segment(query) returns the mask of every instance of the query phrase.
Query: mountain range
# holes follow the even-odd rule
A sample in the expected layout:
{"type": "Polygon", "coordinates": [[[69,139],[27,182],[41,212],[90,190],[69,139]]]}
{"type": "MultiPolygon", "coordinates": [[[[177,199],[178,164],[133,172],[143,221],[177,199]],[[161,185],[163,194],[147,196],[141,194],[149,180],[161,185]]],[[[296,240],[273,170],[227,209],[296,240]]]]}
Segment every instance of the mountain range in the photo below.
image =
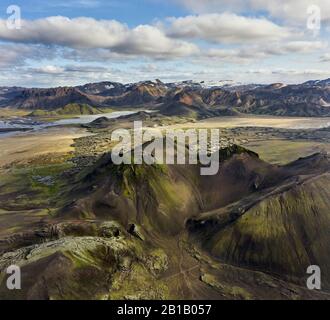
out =
{"type": "Polygon", "coordinates": [[[284,116],[330,116],[330,79],[316,81],[309,81],[301,84],[289,85],[278,83],[267,85],[252,84],[248,85],[221,83],[216,86],[209,86],[203,82],[199,83],[191,81],[172,83],[164,83],[159,80],[141,82],[130,84],[123,84],[115,82],[108,82],[92,83],[81,86],[71,87],[43,88],[0,87],[0,107],[32,110],[46,110],[51,111],[66,107],[69,104],[81,104],[97,108],[138,108],[155,109],[166,115],[192,116],[198,118],[203,118],[222,115],[229,115],[250,114],[284,116]]]}

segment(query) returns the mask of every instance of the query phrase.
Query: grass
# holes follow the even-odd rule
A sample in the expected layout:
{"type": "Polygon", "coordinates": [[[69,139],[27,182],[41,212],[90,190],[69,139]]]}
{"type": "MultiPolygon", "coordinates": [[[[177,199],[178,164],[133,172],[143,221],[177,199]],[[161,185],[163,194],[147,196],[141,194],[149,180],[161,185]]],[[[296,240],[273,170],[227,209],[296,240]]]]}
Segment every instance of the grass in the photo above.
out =
{"type": "Polygon", "coordinates": [[[70,169],[71,164],[67,162],[59,164],[45,165],[41,166],[21,167],[12,168],[9,172],[1,172],[0,177],[1,181],[0,186],[0,205],[4,208],[17,210],[49,208],[55,205],[57,200],[57,197],[66,184],[61,175],[64,171],[70,169]]]}
{"type": "Polygon", "coordinates": [[[44,121],[52,121],[71,118],[74,116],[87,115],[92,115],[113,112],[115,110],[108,108],[98,108],[92,107],[86,104],[82,104],[72,103],[74,104],[69,104],[64,107],[53,110],[36,110],[27,115],[35,117],[44,121]]]}
{"type": "Polygon", "coordinates": [[[14,117],[18,116],[19,117],[27,116],[30,112],[31,111],[18,109],[6,108],[0,108],[0,119],[3,118],[7,118],[14,117]]]}

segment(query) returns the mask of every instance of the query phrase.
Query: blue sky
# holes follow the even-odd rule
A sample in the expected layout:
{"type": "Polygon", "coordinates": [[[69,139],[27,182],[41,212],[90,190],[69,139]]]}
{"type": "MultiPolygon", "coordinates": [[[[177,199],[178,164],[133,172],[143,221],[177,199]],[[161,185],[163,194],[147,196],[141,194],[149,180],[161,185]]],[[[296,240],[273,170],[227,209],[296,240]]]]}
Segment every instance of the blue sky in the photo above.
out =
{"type": "MultiPolygon", "coordinates": [[[[155,19],[164,19],[168,17],[181,17],[190,14],[192,11],[188,8],[180,4],[180,1],[170,0],[107,0],[53,0],[48,2],[40,0],[17,0],[13,2],[12,0],[2,0],[0,6],[0,10],[4,13],[8,7],[14,3],[22,8],[25,18],[30,19],[35,19],[57,15],[66,16],[71,18],[83,16],[90,16],[99,19],[114,19],[126,23],[131,26],[149,23],[155,19]]],[[[265,16],[268,14],[263,10],[257,10],[251,11],[247,10],[243,10],[244,15],[265,16]]]]}
{"type": "Polygon", "coordinates": [[[14,2],[2,0],[0,6],[0,85],[38,86],[43,87],[72,85],[107,80],[111,81],[130,82],[158,78],[164,81],[175,81],[188,80],[218,82],[222,80],[231,80],[245,83],[300,82],[311,79],[318,79],[330,77],[330,54],[328,44],[329,35],[330,5],[329,0],[278,0],[274,1],[244,0],[124,0],[56,0],[52,1],[30,0],[16,0],[15,5],[21,9],[21,29],[12,29],[7,27],[7,7],[14,2]],[[319,20],[321,29],[316,28],[319,20]]]}
{"type": "Polygon", "coordinates": [[[49,16],[58,15],[66,16],[71,18],[83,16],[89,16],[98,19],[114,19],[126,23],[131,26],[140,24],[149,23],[156,18],[162,19],[171,16],[181,16],[187,14],[188,10],[180,5],[175,5],[169,1],[145,0],[95,0],[55,0],[50,1],[34,0],[21,0],[17,1],[7,0],[1,1],[0,9],[4,13],[8,6],[14,3],[22,8],[24,16],[28,19],[35,19],[49,16]]]}

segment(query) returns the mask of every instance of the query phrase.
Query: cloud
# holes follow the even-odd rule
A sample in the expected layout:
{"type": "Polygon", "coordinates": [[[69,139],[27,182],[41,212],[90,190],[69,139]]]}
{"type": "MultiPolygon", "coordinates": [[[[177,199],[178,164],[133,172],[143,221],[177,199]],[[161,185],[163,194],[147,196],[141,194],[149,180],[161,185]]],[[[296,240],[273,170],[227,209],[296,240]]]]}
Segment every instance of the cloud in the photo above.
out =
{"type": "MultiPolygon", "coordinates": [[[[7,47],[0,46],[0,67],[7,67],[11,66],[20,65],[24,62],[25,59],[23,50],[19,51],[13,46],[5,46],[7,47]]],[[[29,48],[27,51],[30,52],[29,48]]]]}
{"type": "Polygon", "coordinates": [[[177,18],[170,18],[171,25],[168,32],[169,35],[177,38],[205,40],[216,43],[234,43],[266,41],[272,41],[286,38],[292,35],[289,29],[280,26],[264,18],[251,18],[229,13],[224,13],[220,14],[207,14],[177,18]]]}
{"type": "Polygon", "coordinates": [[[67,65],[63,66],[51,65],[46,65],[35,68],[28,68],[26,71],[31,74],[48,75],[59,75],[63,76],[76,74],[81,77],[81,74],[101,74],[99,75],[110,73],[114,71],[112,69],[100,66],[82,65],[67,65]]]}
{"type": "Polygon", "coordinates": [[[269,16],[277,19],[284,20],[289,24],[306,24],[308,18],[307,7],[315,5],[320,7],[322,20],[326,20],[330,19],[330,8],[328,0],[278,0],[274,1],[256,0],[202,0],[204,1],[196,0],[171,0],[182,5],[192,12],[197,13],[206,13],[215,12],[219,13],[229,11],[237,13],[256,12],[263,12],[269,16]]]}
{"type": "Polygon", "coordinates": [[[270,75],[291,76],[322,76],[326,76],[330,75],[330,71],[318,69],[306,69],[302,70],[284,69],[252,69],[245,72],[248,74],[270,75]]]}
{"type": "MultiPolygon", "coordinates": [[[[73,84],[111,79],[124,82],[152,78],[179,80],[202,77],[213,77],[216,81],[219,75],[233,78],[253,76],[253,73],[245,73],[247,69],[271,65],[278,68],[269,73],[264,72],[264,79],[297,78],[302,79],[311,76],[307,71],[287,72],[286,68],[293,62],[300,70],[304,69],[305,60],[299,55],[307,55],[310,70],[314,76],[320,66],[319,62],[330,62],[330,56],[325,50],[328,45],[325,38],[311,38],[305,32],[305,28],[299,28],[293,23],[286,23],[285,19],[295,10],[300,10],[298,2],[287,0],[287,6],[281,6],[285,1],[268,2],[256,0],[220,0],[214,1],[176,0],[187,6],[191,5],[190,11],[195,13],[182,17],[173,17],[147,24],[143,24],[132,27],[115,20],[101,20],[85,17],[69,18],[61,16],[48,17],[32,20],[23,20],[21,30],[9,30],[6,25],[6,21],[0,19],[0,81],[6,85],[7,80],[14,84],[30,84],[46,86],[73,84]],[[319,61],[312,60],[314,52],[320,56],[319,61]]],[[[100,1],[82,0],[70,0],[66,2],[61,0],[61,4],[73,7],[81,2],[86,7],[99,5],[100,1]]],[[[255,73],[257,79],[263,75],[255,73]]],[[[303,7],[307,1],[302,0],[303,7]]]]}
{"type": "Polygon", "coordinates": [[[197,46],[189,42],[181,41],[174,40],[166,36],[162,31],[157,28],[153,26],[147,25],[140,25],[132,30],[127,37],[125,42],[121,44],[116,47],[116,51],[127,54],[144,54],[150,56],[157,56],[162,57],[163,53],[167,57],[178,57],[186,56],[198,53],[199,51],[197,46]]]}
{"type": "Polygon", "coordinates": [[[327,43],[319,41],[294,41],[290,42],[278,42],[272,43],[268,45],[264,44],[245,46],[233,49],[229,48],[220,48],[222,49],[212,48],[207,50],[200,56],[202,57],[204,56],[211,59],[234,63],[239,64],[244,64],[259,61],[262,59],[278,56],[293,54],[306,54],[317,51],[327,48],[327,43]]]}
{"type": "Polygon", "coordinates": [[[324,41],[303,41],[299,40],[301,41],[293,41],[285,42],[269,45],[264,47],[264,51],[266,54],[281,55],[296,53],[297,54],[301,54],[315,52],[325,49],[328,47],[328,43],[324,41]]]}
{"type": "Polygon", "coordinates": [[[209,59],[226,62],[242,64],[249,63],[252,61],[265,58],[266,56],[263,52],[259,51],[254,48],[249,48],[227,49],[217,49],[213,48],[206,51],[205,51],[204,55],[209,59]]]}
{"type": "MultiPolygon", "coordinates": [[[[91,61],[121,61],[144,57],[163,60],[186,57],[216,57],[235,62],[240,59],[244,62],[274,55],[280,55],[293,52],[300,53],[323,49],[324,45],[317,41],[290,40],[298,36],[289,30],[263,18],[250,18],[228,13],[222,14],[209,14],[168,19],[169,24],[159,25],[139,25],[133,28],[114,20],[99,20],[83,17],[70,19],[66,17],[57,16],[34,20],[24,20],[20,30],[12,30],[8,29],[4,20],[0,20],[0,40],[25,46],[22,52],[11,50],[13,58],[7,57],[0,58],[4,65],[8,59],[15,60],[14,56],[23,61],[28,54],[35,59],[33,52],[24,54],[24,50],[34,47],[45,48],[35,55],[39,57],[46,48],[48,53],[52,48],[57,55],[65,59],[84,62],[91,61]],[[204,49],[202,44],[197,45],[196,40],[213,44],[209,50],[204,49]],[[228,48],[227,44],[238,44],[234,49],[228,48]],[[219,44],[225,46],[219,48],[219,44]],[[23,58],[19,58],[20,54],[23,58]]],[[[48,59],[55,53],[43,57],[48,59]]]]}
{"type": "Polygon", "coordinates": [[[94,65],[76,64],[59,65],[53,64],[55,65],[43,65],[39,67],[33,67],[21,68],[19,78],[15,78],[14,74],[7,72],[2,73],[0,76],[0,81],[4,76],[7,80],[7,84],[11,83],[14,85],[21,85],[26,86],[27,79],[29,79],[28,86],[52,87],[55,86],[78,85],[83,83],[105,81],[110,79],[114,81],[123,81],[122,75],[124,74],[122,70],[94,65]]]}
{"type": "Polygon", "coordinates": [[[330,54],[329,53],[325,53],[327,54],[322,55],[320,59],[320,62],[330,62],[330,54]]]}
{"type": "Polygon", "coordinates": [[[12,69],[26,65],[25,64],[28,59],[41,60],[47,57],[50,60],[55,57],[57,50],[55,49],[51,49],[47,47],[38,45],[13,44],[0,44],[0,68],[3,69],[5,68],[12,69]]]}
{"type": "Polygon", "coordinates": [[[44,66],[37,68],[31,69],[29,70],[36,73],[47,74],[59,74],[64,72],[64,68],[52,65],[46,65],[48,66],[44,66]]]}
{"type": "Polygon", "coordinates": [[[126,25],[114,20],[98,20],[91,18],[80,17],[71,19],[66,17],[58,16],[34,20],[22,20],[22,29],[16,30],[7,29],[5,20],[0,20],[0,39],[6,41],[37,44],[54,45],[80,49],[108,49],[115,53],[131,55],[142,55],[160,58],[164,57],[187,56],[199,51],[197,46],[189,42],[169,38],[160,30],[154,26],[146,25],[141,25],[131,29],[126,25]]]}

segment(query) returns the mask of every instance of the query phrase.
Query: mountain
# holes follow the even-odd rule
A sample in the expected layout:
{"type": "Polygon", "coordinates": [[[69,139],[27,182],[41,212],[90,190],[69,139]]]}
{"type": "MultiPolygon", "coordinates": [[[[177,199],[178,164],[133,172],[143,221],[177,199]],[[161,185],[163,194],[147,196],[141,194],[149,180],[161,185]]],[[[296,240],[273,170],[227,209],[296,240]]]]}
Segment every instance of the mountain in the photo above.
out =
{"type": "Polygon", "coordinates": [[[178,91],[173,95],[169,94],[167,97],[169,101],[174,100],[196,107],[201,107],[207,111],[212,111],[216,113],[223,108],[233,113],[285,116],[330,116],[330,87],[324,87],[314,86],[274,84],[247,90],[246,87],[243,91],[237,90],[233,90],[229,91],[222,88],[198,89],[185,88],[178,91]]]}
{"type": "MultiPolygon", "coordinates": [[[[307,265],[317,265],[325,271],[330,262],[326,244],[330,239],[326,230],[330,225],[328,211],[330,194],[326,186],[330,181],[329,168],[329,159],[324,155],[320,154],[296,161],[286,166],[278,168],[273,167],[253,169],[259,171],[254,187],[258,192],[233,203],[218,208],[213,206],[207,211],[197,215],[187,223],[193,240],[199,243],[202,248],[218,259],[226,263],[255,270],[261,270],[271,274],[277,275],[288,281],[304,284],[307,265]]],[[[323,285],[327,291],[330,287],[330,278],[325,274],[323,285]]]]}
{"type": "Polygon", "coordinates": [[[298,85],[289,85],[285,86],[281,84],[275,84],[277,85],[268,86],[245,92],[242,96],[242,103],[239,104],[239,107],[244,113],[247,109],[249,113],[258,114],[263,114],[287,116],[330,116],[330,110],[328,107],[330,99],[330,87],[326,86],[326,87],[298,85]]]}
{"type": "Polygon", "coordinates": [[[303,84],[305,86],[313,86],[326,87],[330,85],[330,79],[326,79],[324,80],[314,80],[308,81],[303,84]]]}
{"type": "MultiPolygon", "coordinates": [[[[156,239],[166,239],[186,233],[192,243],[215,258],[232,266],[244,267],[250,270],[258,270],[298,285],[304,286],[307,266],[314,264],[319,265],[325,271],[330,262],[327,252],[330,239],[329,199],[330,193],[327,187],[330,182],[330,158],[324,154],[315,154],[284,166],[271,165],[259,159],[257,154],[236,145],[219,151],[221,162],[219,173],[214,176],[201,176],[199,171],[200,167],[195,165],[136,166],[132,165],[114,166],[109,155],[105,155],[98,163],[82,174],[81,180],[72,190],[78,199],[66,207],[58,214],[62,217],[93,219],[114,219],[127,229],[134,223],[143,235],[151,236],[149,240],[156,239]]],[[[322,281],[323,289],[330,292],[330,279],[325,272],[322,281]]],[[[166,252],[170,249],[166,246],[161,248],[166,252]]]]}
{"type": "Polygon", "coordinates": [[[0,107],[3,106],[7,106],[8,102],[25,89],[21,87],[0,87],[0,107]]]}
{"type": "Polygon", "coordinates": [[[82,92],[88,95],[96,95],[107,97],[114,96],[118,96],[124,93],[126,88],[126,86],[120,83],[114,82],[101,82],[99,83],[92,83],[86,84],[82,86],[77,86],[76,88],[82,92]]]}
{"type": "Polygon", "coordinates": [[[30,113],[29,116],[35,117],[44,116],[52,116],[71,115],[89,115],[100,114],[102,113],[104,109],[100,109],[93,107],[92,107],[87,104],[71,103],[61,108],[50,111],[44,110],[36,110],[30,113]]]}
{"type": "Polygon", "coordinates": [[[99,106],[102,99],[97,96],[88,95],[82,92],[78,89],[73,87],[58,87],[60,88],[39,89],[35,88],[29,89],[21,89],[17,90],[8,97],[8,94],[4,95],[4,99],[1,104],[7,106],[20,109],[34,110],[39,109],[48,110],[52,110],[64,107],[70,103],[74,103],[87,104],[93,106],[99,106]]]}
{"type": "Polygon", "coordinates": [[[111,97],[105,100],[104,104],[108,106],[135,107],[141,107],[147,104],[156,104],[158,99],[164,97],[167,92],[167,88],[166,85],[159,81],[156,82],[149,81],[143,82],[135,84],[129,85],[127,86],[125,91],[120,95],[111,97]]]}
{"type": "Polygon", "coordinates": [[[2,269],[11,264],[21,264],[24,279],[29,279],[19,292],[10,292],[0,285],[0,295],[8,299],[13,298],[47,299],[173,299],[178,297],[185,299],[330,299],[330,279],[326,272],[322,273],[322,291],[311,291],[306,289],[306,270],[309,265],[316,264],[326,271],[330,263],[328,253],[330,220],[329,211],[330,158],[323,154],[316,154],[283,166],[275,166],[260,160],[257,154],[235,145],[219,151],[220,171],[214,176],[200,176],[200,165],[115,165],[111,159],[111,154],[105,154],[95,164],[81,172],[62,195],[62,199],[67,202],[48,223],[36,230],[0,241],[0,265],[2,269]]]}
{"type": "Polygon", "coordinates": [[[62,108],[71,103],[85,104],[99,108],[105,107],[126,108],[145,108],[163,110],[168,115],[181,115],[192,114],[200,118],[224,115],[249,114],[284,116],[330,116],[330,79],[318,81],[311,81],[297,85],[287,85],[280,83],[268,85],[239,85],[225,83],[221,86],[209,86],[203,83],[188,81],[177,83],[164,83],[158,80],[127,84],[126,85],[114,82],[90,83],[83,86],[42,89],[10,88],[6,87],[0,88],[0,107],[8,107],[32,110],[40,109],[51,110],[62,108]]]}

